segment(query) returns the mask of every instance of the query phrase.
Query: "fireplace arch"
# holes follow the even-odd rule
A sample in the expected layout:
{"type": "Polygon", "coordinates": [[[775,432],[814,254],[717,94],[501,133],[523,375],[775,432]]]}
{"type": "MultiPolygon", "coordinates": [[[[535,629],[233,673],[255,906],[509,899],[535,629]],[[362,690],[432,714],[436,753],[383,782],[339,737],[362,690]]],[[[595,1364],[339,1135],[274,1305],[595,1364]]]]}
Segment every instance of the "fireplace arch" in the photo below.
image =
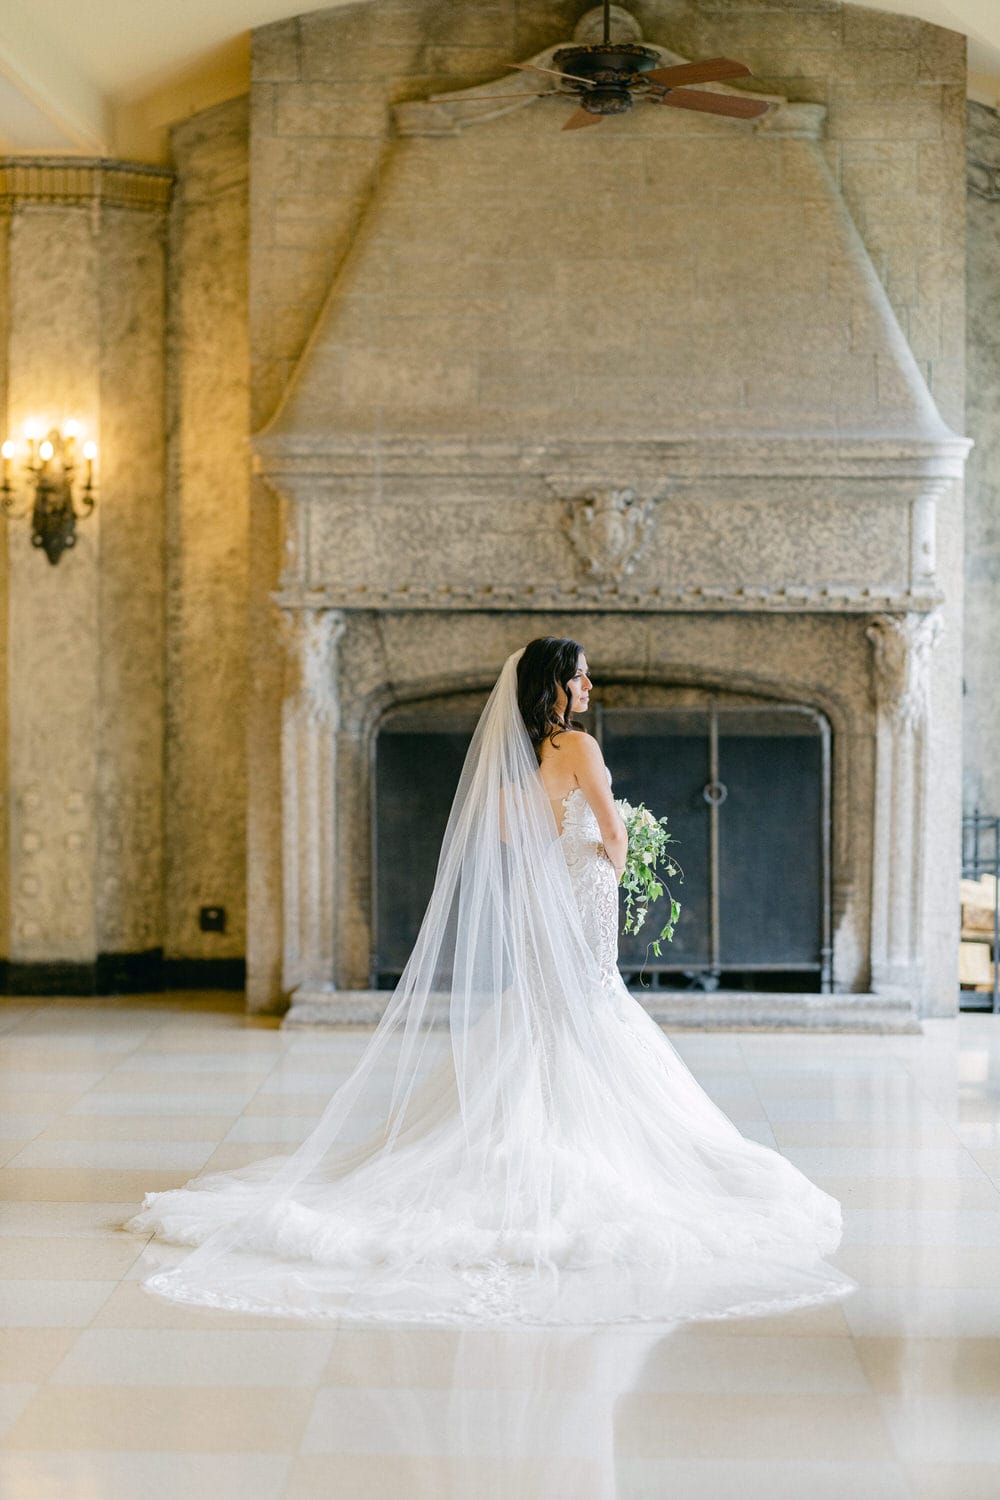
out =
{"type": "MultiPolygon", "coordinates": [[[[605,750],[619,794],[668,814],[685,874],[677,938],[658,958],[648,949],[652,929],[621,938],[621,968],[627,982],[664,989],[829,991],[832,986],[831,909],[831,729],[828,717],[813,705],[711,686],[645,680],[603,683],[586,722],[605,750]]],[[[469,740],[487,694],[483,691],[440,694],[398,703],[380,715],[371,738],[370,917],[370,988],[393,987],[409,955],[433,881],[441,836],[469,740]]]]}

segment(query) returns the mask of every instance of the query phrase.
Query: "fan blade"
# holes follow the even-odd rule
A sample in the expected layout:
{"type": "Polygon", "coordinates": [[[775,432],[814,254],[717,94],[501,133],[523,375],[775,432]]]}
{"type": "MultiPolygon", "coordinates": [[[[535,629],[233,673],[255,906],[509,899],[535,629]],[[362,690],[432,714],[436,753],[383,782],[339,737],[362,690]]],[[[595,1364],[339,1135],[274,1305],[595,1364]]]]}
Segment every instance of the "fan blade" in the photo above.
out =
{"type": "MultiPolygon", "coordinates": [[[[470,96],[459,101],[463,106],[467,103],[491,103],[495,101],[526,100],[550,97],[567,97],[564,91],[557,89],[552,89],[541,93],[521,92],[511,94],[470,96]]],[[[433,96],[426,100],[420,101],[406,101],[409,103],[440,104],[443,100],[433,96]]],[[[453,96],[446,95],[443,102],[448,102],[453,96]]]]}
{"type": "Polygon", "coordinates": [[[678,108],[707,112],[730,117],[748,119],[761,115],[771,107],[768,101],[739,96],[711,93],[690,89],[679,89],[653,99],[656,103],[678,108]]]}
{"type": "Polygon", "coordinates": [[[517,69],[537,72],[563,79],[567,79],[585,84],[590,88],[596,87],[594,81],[583,77],[531,64],[516,63],[511,65],[517,69]]]}
{"type": "Polygon", "coordinates": [[[571,114],[561,130],[571,130],[601,123],[603,116],[589,112],[583,108],[579,108],[571,114]]]}
{"type": "Polygon", "coordinates": [[[751,69],[744,64],[725,58],[717,58],[709,60],[653,70],[642,74],[641,78],[670,87],[680,85],[721,81],[726,79],[751,75],[751,69]]]}

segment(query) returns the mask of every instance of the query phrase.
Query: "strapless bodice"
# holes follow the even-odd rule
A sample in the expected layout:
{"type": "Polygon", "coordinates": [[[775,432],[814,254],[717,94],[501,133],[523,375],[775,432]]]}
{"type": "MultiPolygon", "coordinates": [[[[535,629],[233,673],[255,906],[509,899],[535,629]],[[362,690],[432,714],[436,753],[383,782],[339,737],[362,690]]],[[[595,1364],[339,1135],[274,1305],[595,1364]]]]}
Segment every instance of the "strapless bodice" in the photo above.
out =
{"type": "MultiPolygon", "coordinates": [[[[605,852],[598,821],[582,789],[576,786],[562,799],[563,819],[560,840],[587,940],[596,957],[605,981],[617,980],[618,910],[618,885],[614,867],[605,852]]],[[[612,776],[605,767],[610,786],[612,776]]]]}

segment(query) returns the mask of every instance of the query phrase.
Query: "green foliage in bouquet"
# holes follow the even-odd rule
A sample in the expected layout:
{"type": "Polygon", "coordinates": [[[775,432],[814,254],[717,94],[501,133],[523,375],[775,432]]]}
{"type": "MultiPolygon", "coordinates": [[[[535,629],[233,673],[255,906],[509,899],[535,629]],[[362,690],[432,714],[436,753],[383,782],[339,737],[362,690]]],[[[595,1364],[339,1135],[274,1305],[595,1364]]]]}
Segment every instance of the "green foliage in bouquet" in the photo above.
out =
{"type": "Polygon", "coordinates": [[[667,829],[667,817],[657,819],[642,803],[635,807],[624,799],[617,799],[616,804],[625,824],[628,837],[628,849],[625,868],[620,884],[625,893],[625,933],[639,932],[646,920],[651,906],[666,894],[670,904],[670,915],[658,937],[650,945],[654,954],[660,957],[662,940],[672,941],[681,906],[666,885],[664,877],[683,879],[683,873],[677,861],[667,853],[667,846],[675,841],[667,829]],[[657,868],[664,862],[664,874],[660,875],[657,868]]]}

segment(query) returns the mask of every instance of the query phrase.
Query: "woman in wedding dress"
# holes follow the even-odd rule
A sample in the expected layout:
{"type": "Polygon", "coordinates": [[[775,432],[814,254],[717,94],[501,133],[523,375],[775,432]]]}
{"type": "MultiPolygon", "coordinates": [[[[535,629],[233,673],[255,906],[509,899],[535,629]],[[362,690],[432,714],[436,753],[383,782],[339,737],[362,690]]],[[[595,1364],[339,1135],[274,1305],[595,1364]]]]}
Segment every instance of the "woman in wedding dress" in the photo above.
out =
{"type": "Polygon", "coordinates": [[[628,845],[598,744],[572,718],[587,707],[591,685],[586,654],[576,641],[542,637],[508,658],[486,704],[467,755],[444,837],[434,888],[413,952],[379,1024],[310,1135],[296,1151],[236,1171],[207,1174],[176,1190],[151,1193],[126,1227],[193,1250],[143,1283],[149,1290],[176,1300],[239,1310],[357,1321],[590,1325],[635,1321],[665,1324],[789,1309],[843,1295],[855,1284],[823,1259],[841,1239],[840,1206],[775,1151],[746,1139],[700,1088],[662,1032],[627,990],[617,970],[618,884],[628,845]]]}

